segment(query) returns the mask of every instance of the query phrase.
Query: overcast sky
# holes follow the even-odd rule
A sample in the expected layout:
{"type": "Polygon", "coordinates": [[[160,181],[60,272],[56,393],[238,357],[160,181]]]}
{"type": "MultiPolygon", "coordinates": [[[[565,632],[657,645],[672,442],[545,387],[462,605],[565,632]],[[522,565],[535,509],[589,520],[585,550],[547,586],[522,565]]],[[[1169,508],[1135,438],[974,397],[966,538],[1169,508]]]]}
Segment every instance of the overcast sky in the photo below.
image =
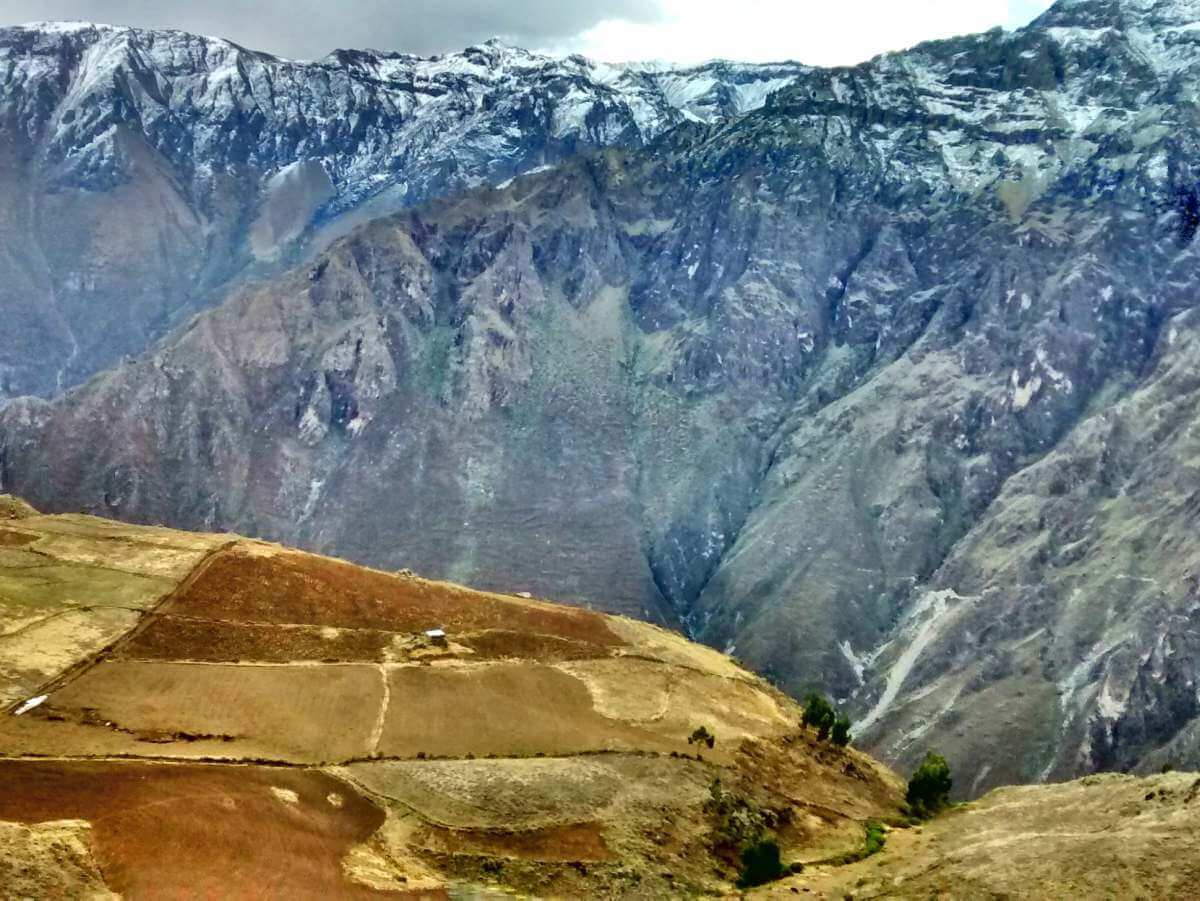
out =
{"type": "Polygon", "coordinates": [[[691,62],[717,57],[754,61],[793,60],[826,65],[855,63],[889,49],[900,49],[923,40],[983,30],[996,26],[1019,27],[1049,7],[1051,0],[390,0],[70,0],[0,0],[0,25],[48,19],[78,19],[116,24],[175,28],[228,38],[244,45],[295,58],[317,58],[336,48],[370,48],[429,54],[459,49],[495,35],[531,49],[582,53],[606,61],[661,59],[674,62],[691,62]]]}

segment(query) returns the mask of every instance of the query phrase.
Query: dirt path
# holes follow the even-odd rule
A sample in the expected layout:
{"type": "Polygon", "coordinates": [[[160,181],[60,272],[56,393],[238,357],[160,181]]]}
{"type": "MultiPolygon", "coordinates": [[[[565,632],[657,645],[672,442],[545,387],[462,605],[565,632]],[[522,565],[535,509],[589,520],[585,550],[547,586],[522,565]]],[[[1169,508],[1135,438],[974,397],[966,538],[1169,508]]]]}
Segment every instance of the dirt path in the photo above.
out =
{"type": "Polygon", "coordinates": [[[379,712],[371,733],[369,744],[372,756],[378,754],[379,748],[390,703],[390,684],[388,668],[385,664],[378,667],[381,676],[383,692],[379,712]]]}

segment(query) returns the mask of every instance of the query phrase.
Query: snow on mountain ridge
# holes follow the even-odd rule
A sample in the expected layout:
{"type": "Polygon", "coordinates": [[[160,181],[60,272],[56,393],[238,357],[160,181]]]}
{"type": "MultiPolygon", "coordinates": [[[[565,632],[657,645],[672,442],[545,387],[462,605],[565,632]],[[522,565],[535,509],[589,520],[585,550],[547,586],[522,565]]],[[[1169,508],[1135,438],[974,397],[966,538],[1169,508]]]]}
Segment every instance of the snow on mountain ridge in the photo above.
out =
{"type": "MultiPolygon", "coordinates": [[[[203,304],[248,267],[286,266],[371,218],[485,183],[494,184],[597,148],[641,148],[684,122],[719,123],[771,106],[760,115],[787,149],[805,128],[847,167],[869,159],[872,172],[893,172],[949,201],[991,190],[1016,217],[1050,183],[1109,140],[1130,144],[1131,153],[1101,159],[1114,180],[1136,165],[1160,187],[1169,174],[1154,136],[1176,126],[1195,93],[1200,32],[1188,14],[1194,0],[1169,4],[1091,0],[1056,6],[1029,28],[938,41],[848,68],[818,69],[794,63],[606,64],[575,56],[559,58],[490,41],[436,58],[367,50],[339,50],[311,63],[285,60],[222,40],[182,33],[70,22],[0,29],[0,126],[13,141],[11,213],[13,242],[34,234],[21,209],[47,223],[78,222],[75,244],[48,230],[15,259],[54,259],[46,273],[36,334],[46,334],[47,322],[87,320],[86,311],[109,301],[126,310],[130,271],[141,271],[142,310],[76,348],[79,336],[60,325],[52,357],[70,360],[77,373],[47,379],[40,351],[19,351],[20,363],[0,364],[0,395],[53,393],[113,362],[123,341],[134,350],[203,304]],[[96,234],[109,234],[119,206],[148,237],[176,227],[176,256],[145,254],[137,240],[122,243],[120,266],[91,251],[96,234]],[[305,175],[294,191],[272,190],[272,177],[301,163],[305,175]],[[859,120],[868,122],[862,159],[840,143],[859,120]],[[136,194],[140,205],[125,206],[121,191],[136,194]]],[[[31,289],[12,274],[7,303],[26,310],[31,289]]],[[[729,128],[719,126],[711,139],[725,141],[729,128]]]]}
{"type": "MultiPolygon", "coordinates": [[[[53,154],[68,163],[68,180],[89,185],[116,157],[105,134],[109,122],[129,106],[152,144],[179,165],[196,172],[249,163],[270,173],[301,159],[319,159],[338,190],[331,210],[348,209],[380,190],[396,186],[408,203],[481,181],[495,181],[570,154],[578,146],[641,145],[684,120],[712,121],[751,110],[807,67],[791,64],[756,65],[721,62],[684,68],[612,66],[577,56],[559,58],[491,41],[432,58],[368,50],[338,50],[317,61],[297,62],[250,50],[226,40],[179,32],[76,22],[39,23],[0,30],[0,57],[8,71],[2,82],[17,115],[34,130],[48,129],[53,154]]],[[[202,198],[207,186],[198,182],[193,189],[202,198]]]]}
{"type": "Polygon", "coordinates": [[[1200,0],[1082,0],[1058,4],[1027,28],[934,41],[850,67],[814,70],[776,91],[765,103],[792,118],[819,122],[847,114],[876,123],[869,133],[880,163],[907,159],[900,151],[906,141],[919,140],[935,147],[943,165],[933,168],[926,157],[906,177],[934,188],[973,195],[984,190],[997,190],[1014,212],[1029,204],[1050,181],[1094,154],[1105,141],[1119,140],[1132,148],[1127,155],[1104,160],[1114,179],[1146,162],[1145,173],[1166,179],[1165,169],[1153,163],[1159,135],[1179,126],[1179,109],[1186,109],[1200,84],[1200,21],[1189,21],[1200,0]]]}

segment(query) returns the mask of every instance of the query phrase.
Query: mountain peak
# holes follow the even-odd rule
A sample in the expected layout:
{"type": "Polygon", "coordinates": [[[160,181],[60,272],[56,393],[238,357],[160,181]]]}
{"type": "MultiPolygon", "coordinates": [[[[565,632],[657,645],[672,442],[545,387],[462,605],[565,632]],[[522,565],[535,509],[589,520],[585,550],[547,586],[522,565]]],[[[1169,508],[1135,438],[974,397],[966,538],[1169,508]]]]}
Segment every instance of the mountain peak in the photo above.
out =
{"type": "Polygon", "coordinates": [[[1040,24],[1059,26],[1074,24],[1093,27],[1110,26],[1139,22],[1153,27],[1187,25],[1200,22],[1200,0],[1059,0],[1050,9],[1035,21],[1035,25],[1040,24]]]}
{"type": "Polygon", "coordinates": [[[84,31],[107,31],[126,30],[123,26],[80,20],[42,20],[19,24],[14,28],[51,33],[72,34],[84,31]]]}

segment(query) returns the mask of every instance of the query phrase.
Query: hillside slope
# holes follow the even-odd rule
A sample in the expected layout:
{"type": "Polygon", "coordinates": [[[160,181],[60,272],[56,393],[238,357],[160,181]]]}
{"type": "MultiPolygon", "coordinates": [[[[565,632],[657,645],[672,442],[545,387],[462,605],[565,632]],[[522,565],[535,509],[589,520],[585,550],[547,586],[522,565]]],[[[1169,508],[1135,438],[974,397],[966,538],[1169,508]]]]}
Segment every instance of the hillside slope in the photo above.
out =
{"type": "Polygon", "coordinates": [[[902,787],[891,771],[858,751],[832,747],[799,728],[797,706],[724,656],[650,625],[520,597],[477,592],[404,573],[389,574],[229,535],[191,534],[77,516],[44,516],[3,499],[0,544],[0,884],[16,895],[117,893],[126,897],[239,895],[444,897],[449,890],[487,887],[547,895],[652,897],[726,889],[738,872],[737,845],[723,818],[776,835],[788,859],[850,850],[861,844],[865,819],[897,816],[902,787]],[[716,737],[712,747],[687,741],[699,725],[716,737]],[[712,804],[717,794],[730,806],[723,815],[712,804]]]}
{"type": "Polygon", "coordinates": [[[969,794],[1010,782],[1200,762],[1196,574],[1185,549],[1195,529],[1196,314],[1200,56],[1200,7],[1190,0],[1078,0],[1060,3],[1027,29],[936,42],[848,69],[806,71],[759,110],[716,124],[685,123],[638,150],[610,150],[371,222],[280,279],[241,288],[141,359],[120,365],[55,403],[18,399],[0,412],[0,483],[46,509],[71,509],[200,529],[228,528],[390,568],[403,566],[483,587],[515,587],[674,625],[737,656],[796,696],[815,686],[847,700],[865,722],[870,747],[899,766],[913,763],[934,728],[969,794]]]}
{"type": "Polygon", "coordinates": [[[880,854],[846,867],[819,866],[753,893],[752,897],[795,897],[795,893],[811,893],[817,897],[869,899],[876,898],[1079,898],[1192,899],[1200,892],[1200,777],[1195,773],[1172,773],[1141,778],[1111,774],[1092,776],[1069,783],[999,789],[916,829],[892,830],[880,854]]]}
{"type": "Polygon", "coordinates": [[[1200,776],[1173,772],[1144,779],[1109,774],[1058,785],[1001,789],[913,828],[900,828],[902,785],[892,772],[856,750],[834,748],[798,726],[796,705],[713,650],[633,620],[360,567],[239,537],[130,526],[85,516],[47,516],[0,494],[0,892],[12,897],[372,897],[417,898],[539,896],[660,898],[731,892],[739,843],[755,833],[773,835],[803,871],[754,890],[752,896],[1046,898],[1072,897],[1188,898],[1199,890],[1200,776]],[[858,862],[870,819],[893,822],[882,851],[858,862]],[[697,724],[716,735],[713,746],[686,741],[697,724]]]}

